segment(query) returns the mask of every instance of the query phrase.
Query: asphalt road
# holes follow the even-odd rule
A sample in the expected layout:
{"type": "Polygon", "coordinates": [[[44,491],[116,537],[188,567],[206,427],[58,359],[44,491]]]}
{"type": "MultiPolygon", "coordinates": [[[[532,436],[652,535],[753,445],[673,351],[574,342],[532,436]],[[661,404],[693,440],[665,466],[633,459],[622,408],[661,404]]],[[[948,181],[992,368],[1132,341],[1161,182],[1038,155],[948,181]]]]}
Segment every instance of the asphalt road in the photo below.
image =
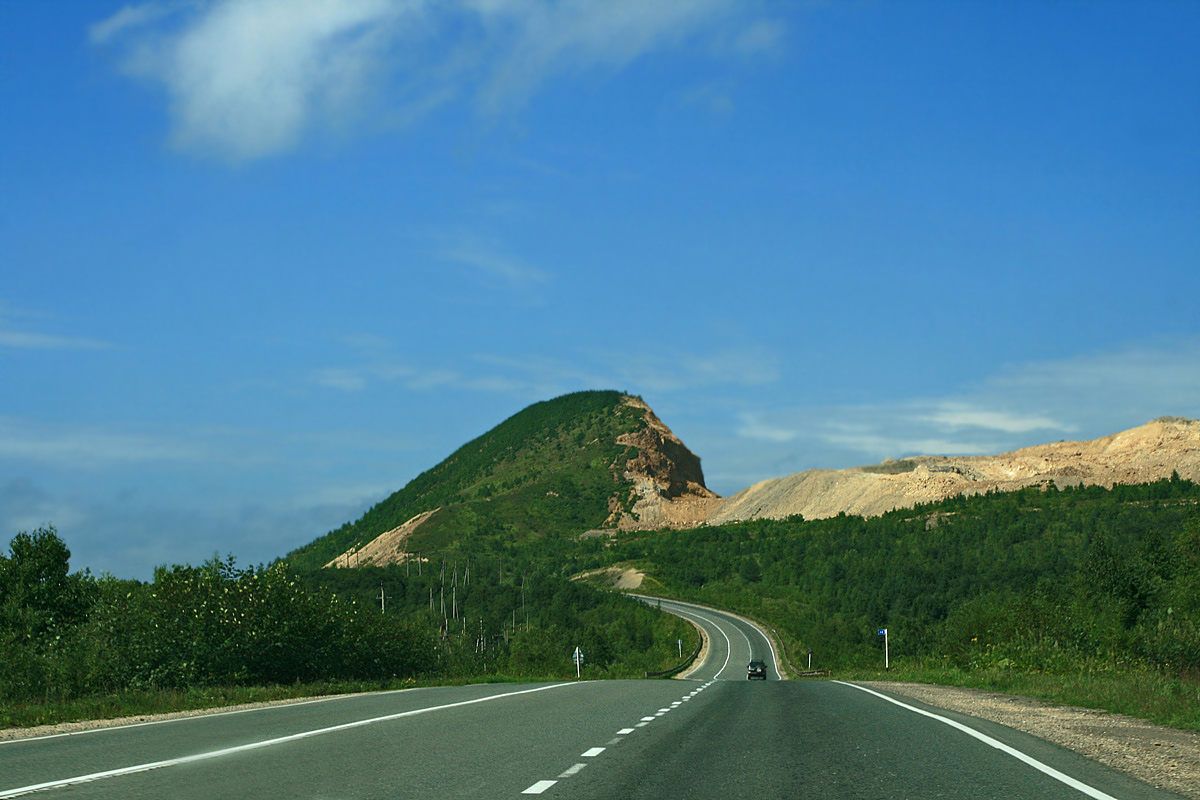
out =
{"type": "Polygon", "coordinates": [[[0,744],[0,799],[33,794],[49,798],[502,798],[536,794],[567,798],[781,797],[846,798],[1037,798],[1176,798],[1064,749],[998,725],[832,681],[747,681],[744,666],[753,657],[775,663],[769,643],[750,623],[717,612],[665,601],[662,608],[690,617],[707,629],[711,646],[701,667],[684,680],[603,681],[435,688],[355,696],[0,744]]]}

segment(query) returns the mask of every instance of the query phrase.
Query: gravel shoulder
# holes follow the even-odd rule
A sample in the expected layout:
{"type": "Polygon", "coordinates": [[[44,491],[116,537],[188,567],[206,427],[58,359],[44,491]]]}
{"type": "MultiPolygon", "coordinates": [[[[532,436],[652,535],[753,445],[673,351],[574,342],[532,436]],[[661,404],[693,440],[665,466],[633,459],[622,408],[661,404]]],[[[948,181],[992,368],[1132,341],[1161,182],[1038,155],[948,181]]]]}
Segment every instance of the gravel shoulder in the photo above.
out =
{"type": "Polygon", "coordinates": [[[1200,800],[1200,733],[1159,726],[1143,720],[1098,710],[1054,705],[1032,698],[971,689],[898,682],[866,681],[857,683],[893,694],[909,697],[927,704],[985,719],[1025,732],[1075,751],[1155,786],[1195,800],[1200,800]]]}

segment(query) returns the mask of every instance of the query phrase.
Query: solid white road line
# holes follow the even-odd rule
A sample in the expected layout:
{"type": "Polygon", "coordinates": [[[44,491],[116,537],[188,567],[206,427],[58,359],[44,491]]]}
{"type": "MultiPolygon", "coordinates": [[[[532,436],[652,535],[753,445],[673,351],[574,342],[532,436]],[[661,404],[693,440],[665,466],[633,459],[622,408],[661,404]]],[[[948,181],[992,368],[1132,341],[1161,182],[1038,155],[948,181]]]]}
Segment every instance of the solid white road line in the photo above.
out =
{"type": "Polygon", "coordinates": [[[873,695],[900,707],[943,723],[963,732],[992,747],[1013,757],[1056,780],[1067,785],[1096,800],[1118,800],[1110,795],[1063,773],[1024,753],[968,726],[946,717],[921,709],[865,687],[841,681],[832,681],[873,695]]]}
{"type": "Polygon", "coordinates": [[[436,711],[482,703],[500,699],[581,684],[571,682],[551,685],[436,706],[412,710],[299,733],[276,738],[189,756],[152,762],[6,790],[0,790],[0,800],[53,788],[96,781],[107,778],[144,772],[162,768],[216,758],[236,753],[263,748],[298,740],[436,711]]]}
{"type": "MultiPolygon", "coordinates": [[[[260,712],[328,702],[361,696],[357,694],[336,695],[292,702],[282,701],[272,705],[224,710],[210,710],[187,716],[183,716],[132,723],[112,724],[101,727],[0,741],[0,746],[59,738],[122,731],[142,727],[208,719],[215,717],[260,712]]],[[[376,693],[385,694],[420,691],[420,689],[402,689],[376,693]]]]}

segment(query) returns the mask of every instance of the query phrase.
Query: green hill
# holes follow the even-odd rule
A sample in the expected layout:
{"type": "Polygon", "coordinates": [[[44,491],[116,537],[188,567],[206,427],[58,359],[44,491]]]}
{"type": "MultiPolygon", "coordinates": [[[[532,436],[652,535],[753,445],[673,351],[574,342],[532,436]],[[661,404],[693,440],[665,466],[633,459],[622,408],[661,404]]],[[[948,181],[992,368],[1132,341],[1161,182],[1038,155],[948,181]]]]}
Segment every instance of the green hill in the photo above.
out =
{"type": "Polygon", "coordinates": [[[354,547],[360,547],[422,513],[441,509],[421,525],[406,548],[414,552],[444,551],[468,541],[490,540],[496,545],[570,536],[604,526],[615,508],[629,510],[633,497],[624,475],[626,461],[637,453],[632,445],[618,444],[617,437],[646,428],[648,411],[643,404],[630,405],[628,396],[616,391],[584,391],[531,405],[457,451],[366,512],[363,516],[290,553],[287,559],[300,569],[317,569],[354,547]]]}

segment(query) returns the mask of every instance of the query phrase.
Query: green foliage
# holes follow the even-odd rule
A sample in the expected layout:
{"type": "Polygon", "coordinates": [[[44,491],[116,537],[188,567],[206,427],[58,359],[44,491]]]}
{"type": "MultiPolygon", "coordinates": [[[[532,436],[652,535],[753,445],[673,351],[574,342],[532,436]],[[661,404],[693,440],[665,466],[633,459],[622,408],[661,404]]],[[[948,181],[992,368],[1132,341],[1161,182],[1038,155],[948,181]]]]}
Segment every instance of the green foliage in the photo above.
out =
{"type": "Polygon", "coordinates": [[[1114,669],[1148,667],[1176,674],[1200,674],[1200,523],[1197,515],[1200,487],[1177,478],[1139,486],[1083,487],[1057,491],[1028,490],[958,498],[868,519],[843,515],[826,520],[768,520],[653,534],[621,534],[604,556],[613,562],[633,561],[652,572],[672,594],[742,611],[775,625],[791,653],[814,649],[818,665],[826,667],[864,666],[882,662],[882,640],[875,631],[887,626],[894,658],[932,658],[960,668],[1062,671],[1099,663],[1114,669]]]}
{"type": "Polygon", "coordinates": [[[53,636],[61,627],[73,624],[82,619],[95,599],[93,586],[88,573],[69,574],[70,552],[54,528],[38,528],[32,533],[20,532],[11,540],[9,556],[0,555],[0,636],[15,642],[32,642],[53,636]]]}
{"type": "Polygon", "coordinates": [[[621,477],[633,449],[615,443],[618,436],[644,427],[645,411],[622,404],[623,393],[612,391],[591,391],[571,394],[530,406],[482,436],[462,446],[440,464],[413,479],[409,484],[369,510],[360,518],[291,553],[287,559],[302,570],[316,569],[356,545],[360,545],[426,511],[444,509],[421,526],[409,550],[440,550],[466,536],[511,542],[531,541],[571,534],[601,526],[610,513],[610,498],[624,503],[628,490],[621,477]]]}
{"type": "Polygon", "coordinates": [[[14,538],[11,557],[0,564],[5,609],[0,646],[6,668],[0,678],[0,697],[8,701],[57,700],[121,690],[267,684],[340,679],[381,679],[421,674],[434,668],[434,637],[427,627],[396,616],[385,617],[319,589],[313,591],[284,567],[238,569],[232,559],[213,559],[200,566],[159,567],[151,584],[66,573],[67,550],[50,530],[14,538]]]}
{"type": "Polygon", "coordinates": [[[301,578],[313,587],[323,587],[339,596],[379,607],[381,591],[388,612],[422,620],[439,634],[439,671],[447,677],[498,675],[526,678],[574,678],[574,668],[570,656],[578,645],[585,654],[584,677],[637,677],[673,666],[678,659],[675,644],[677,638],[695,644],[696,634],[689,625],[622,595],[599,591],[590,585],[563,577],[563,566],[578,564],[572,558],[552,569],[539,548],[515,548],[508,555],[457,559],[441,558],[420,564],[321,570],[302,574],[301,578]]]}
{"type": "Polygon", "coordinates": [[[132,693],[175,698],[225,693],[231,687],[372,682],[385,685],[400,679],[574,678],[571,654],[577,645],[585,651],[585,677],[636,677],[674,665],[676,638],[696,644],[690,626],[622,595],[607,593],[563,577],[575,562],[571,557],[551,567],[526,548],[478,558],[449,559],[388,568],[330,569],[301,574],[282,562],[271,567],[239,568],[232,557],[211,559],[199,566],[179,565],[158,567],[151,584],[68,572],[68,550],[52,528],[14,537],[11,556],[0,557],[0,659],[0,719],[37,720],[66,707],[101,708],[101,697],[122,698],[114,707],[137,705],[132,693]]]}

